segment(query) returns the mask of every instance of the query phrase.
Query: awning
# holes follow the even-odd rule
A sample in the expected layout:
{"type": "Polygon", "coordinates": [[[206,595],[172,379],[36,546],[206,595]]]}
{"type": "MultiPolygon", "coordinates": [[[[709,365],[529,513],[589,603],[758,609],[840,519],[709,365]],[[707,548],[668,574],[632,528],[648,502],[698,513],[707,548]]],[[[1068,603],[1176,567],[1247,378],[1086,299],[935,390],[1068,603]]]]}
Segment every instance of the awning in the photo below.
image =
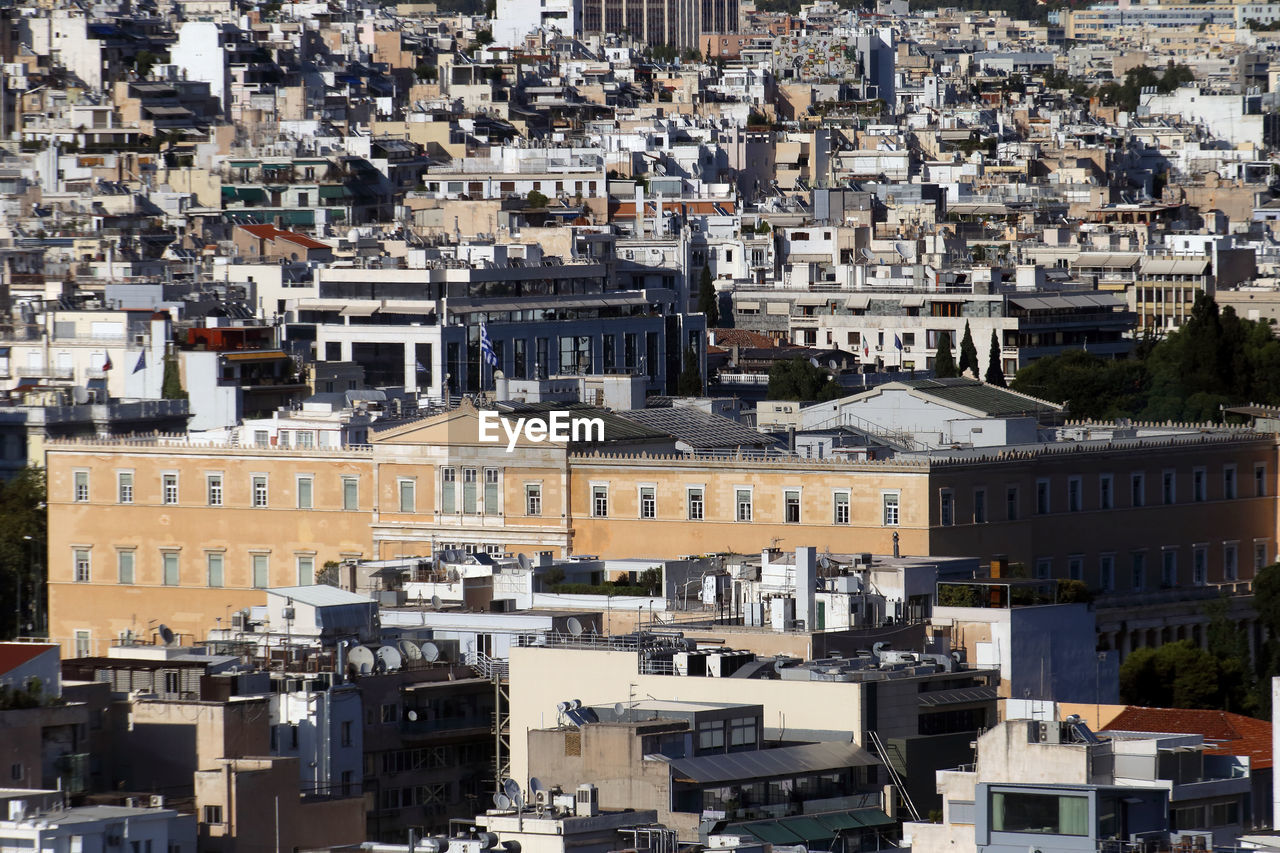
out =
{"type": "Polygon", "coordinates": [[[379,311],[381,307],[381,303],[351,303],[345,305],[340,312],[343,316],[370,316],[379,311]]]}
{"type": "Polygon", "coordinates": [[[925,299],[924,295],[913,294],[908,294],[902,298],[901,303],[902,307],[923,307],[925,299]]]}
{"type": "Polygon", "coordinates": [[[266,361],[288,359],[288,355],[281,351],[234,351],[222,353],[223,358],[228,361],[266,361]]]}
{"type": "Polygon", "coordinates": [[[803,306],[818,306],[825,305],[831,301],[831,297],[820,295],[801,295],[795,300],[795,304],[803,306]]]}
{"type": "Polygon", "coordinates": [[[881,763],[862,747],[851,743],[820,743],[790,747],[669,760],[673,776],[676,780],[701,784],[711,784],[802,775],[859,766],[874,766],[881,763]]]}
{"type": "Polygon", "coordinates": [[[318,189],[318,195],[320,199],[346,198],[351,194],[346,187],[342,185],[320,185],[318,189]]]}
{"type": "Polygon", "coordinates": [[[341,300],[307,300],[298,302],[296,310],[301,311],[330,312],[339,312],[348,306],[348,302],[341,300]]]}
{"type": "Polygon", "coordinates": [[[757,301],[742,301],[734,303],[734,308],[737,310],[753,310],[758,311],[760,308],[760,303],[757,301]]]}
{"type": "Polygon", "coordinates": [[[869,305],[871,297],[869,294],[855,294],[847,298],[845,305],[847,309],[866,309],[869,305]]]}

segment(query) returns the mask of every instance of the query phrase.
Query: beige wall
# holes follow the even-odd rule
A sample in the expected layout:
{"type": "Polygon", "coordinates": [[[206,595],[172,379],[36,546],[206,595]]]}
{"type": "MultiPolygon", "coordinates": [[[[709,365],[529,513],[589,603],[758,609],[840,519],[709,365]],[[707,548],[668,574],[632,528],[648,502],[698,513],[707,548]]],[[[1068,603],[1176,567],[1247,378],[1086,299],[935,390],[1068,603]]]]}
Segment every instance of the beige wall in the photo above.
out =
{"type": "Polygon", "coordinates": [[[268,754],[270,749],[268,700],[253,699],[232,703],[152,700],[133,701],[129,710],[127,731],[121,737],[122,752],[117,763],[131,788],[166,790],[178,789],[191,790],[195,771],[216,767],[219,759],[268,754]]]}
{"type": "Polygon", "coordinates": [[[585,704],[614,704],[630,697],[665,696],[687,701],[723,702],[764,705],[764,726],[852,731],[860,739],[864,730],[861,686],[852,683],[687,677],[639,674],[636,652],[530,647],[510,650],[511,761],[513,778],[528,778],[528,731],[556,725],[556,703],[577,698],[585,704]]]}

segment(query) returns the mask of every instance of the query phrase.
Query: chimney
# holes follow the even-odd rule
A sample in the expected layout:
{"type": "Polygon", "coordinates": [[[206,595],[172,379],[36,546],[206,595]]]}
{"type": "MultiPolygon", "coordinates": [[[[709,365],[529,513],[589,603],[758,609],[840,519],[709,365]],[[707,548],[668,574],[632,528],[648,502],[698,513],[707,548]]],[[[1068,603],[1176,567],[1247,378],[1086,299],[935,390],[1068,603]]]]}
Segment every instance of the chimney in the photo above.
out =
{"type": "Polygon", "coordinates": [[[805,630],[810,631],[814,628],[812,620],[816,612],[815,595],[816,573],[816,548],[809,546],[797,547],[795,554],[795,585],[796,619],[805,626],[805,630]]]}

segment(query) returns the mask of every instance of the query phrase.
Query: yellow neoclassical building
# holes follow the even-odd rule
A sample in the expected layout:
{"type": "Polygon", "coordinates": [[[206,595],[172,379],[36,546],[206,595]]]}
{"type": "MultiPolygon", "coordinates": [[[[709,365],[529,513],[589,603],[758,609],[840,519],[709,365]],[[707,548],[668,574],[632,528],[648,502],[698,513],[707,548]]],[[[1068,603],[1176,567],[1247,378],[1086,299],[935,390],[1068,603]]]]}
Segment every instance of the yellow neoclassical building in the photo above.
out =
{"type": "Polygon", "coordinates": [[[48,447],[50,632],[74,649],[93,652],[127,632],[149,638],[160,623],[197,640],[241,608],[266,602],[262,588],[310,583],[328,561],[420,555],[445,546],[501,553],[592,554],[608,558],[655,557],[812,545],[838,553],[873,552],[921,555],[1006,556],[1040,577],[1076,577],[1105,593],[1120,595],[1244,580],[1275,558],[1277,453],[1274,437],[1241,430],[1160,432],[1124,440],[1061,442],[1022,452],[956,451],[877,462],[656,455],[630,451],[620,442],[599,453],[520,437],[514,449],[480,440],[476,410],[466,408],[372,433],[370,448],[343,451],[203,446],[168,440],[54,442],[48,447]]]}

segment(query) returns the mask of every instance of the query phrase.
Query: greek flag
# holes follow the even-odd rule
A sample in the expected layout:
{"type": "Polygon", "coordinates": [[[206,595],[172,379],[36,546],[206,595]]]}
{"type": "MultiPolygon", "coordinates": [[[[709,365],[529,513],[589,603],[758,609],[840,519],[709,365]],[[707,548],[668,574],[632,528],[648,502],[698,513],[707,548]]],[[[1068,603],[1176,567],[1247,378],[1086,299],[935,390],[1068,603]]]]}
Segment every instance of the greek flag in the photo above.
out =
{"type": "Polygon", "coordinates": [[[492,367],[497,367],[498,360],[487,332],[487,328],[485,324],[481,322],[480,331],[480,352],[483,360],[492,367]]]}

